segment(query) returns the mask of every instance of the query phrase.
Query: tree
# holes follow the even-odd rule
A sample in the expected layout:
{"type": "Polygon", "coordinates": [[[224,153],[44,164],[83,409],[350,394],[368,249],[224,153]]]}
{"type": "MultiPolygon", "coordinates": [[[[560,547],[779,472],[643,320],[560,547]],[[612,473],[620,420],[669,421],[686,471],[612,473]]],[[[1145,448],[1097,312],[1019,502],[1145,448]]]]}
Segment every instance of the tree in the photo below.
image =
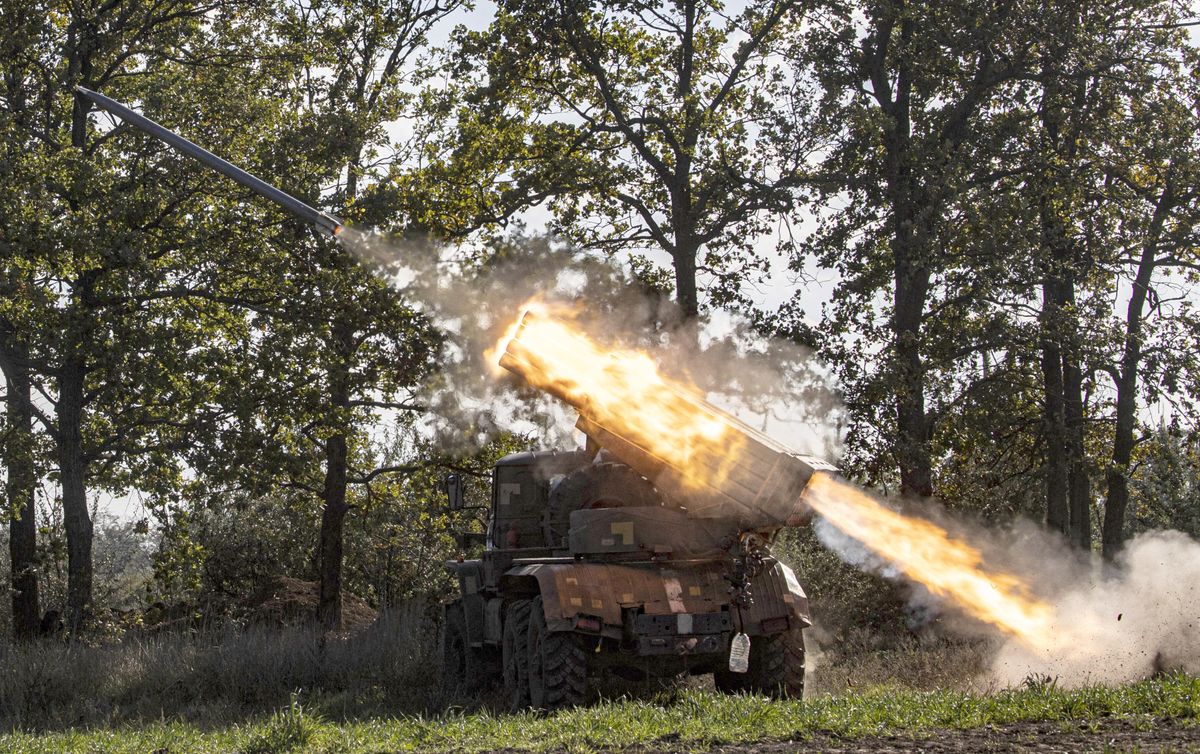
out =
{"type": "Polygon", "coordinates": [[[1129,483],[1131,501],[1129,526],[1135,533],[1147,531],[1170,529],[1183,532],[1194,538],[1200,537],[1200,462],[1195,441],[1175,427],[1160,425],[1148,434],[1136,448],[1129,483]]]}
{"type": "MultiPolygon", "coordinates": [[[[1133,271],[1118,359],[1104,366],[1115,387],[1115,421],[1110,460],[1105,473],[1106,488],[1102,540],[1104,557],[1113,559],[1125,541],[1125,523],[1138,420],[1139,393],[1144,393],[1149,404],[1167,392],[1178,391],[1180,376],[1196,369],[1187,363],[1190,357],[1186,327],[1172,344],[1149,342],[1149,318],[1162,315],[1162,297],[1154,286],[1165,271],[1169,277],[1188,272],[1193,286],[1200,267],[1198,249],[1200,165],[1196,158],[1200,125],[1194,108],[1197,98],[1194,82],[1173,69],[1168,56],[1165,74],[1161,69],[1138,81],[1128,101],[1129,111],[1123,127],[1108,149],[1105,172],[1110,181],[1109,199],[1120,208],[1121,221],[1117,234],[1121,262],[1133,271]],[[1152,379],[1141,382],[1146,372],[1152,379]],[[1147,350],[1153,361],[1147,363],[1147,350]]],[[[1195,313],[1187,310],[1176,313],[1182,322],[1194,318],[1195,313]]],[[[1187,67],[1196,70],[1194,51],[1188,51],[1187,67]]]]}
{"type": "MultiPolygon", "coordinates": [[[[394,154],[381,158],[380,151],[391,146],[384,127],[404,114],[409,97],[404,90],[412,73],[412,58],[424,47],[431,28],[464,3],[459,0],[383,0],[374,2],[341,2],[315,8],[305,3],[282,2],[282,33],[303,62],[295,70],[304,77],[303,102],[317,126],[327,127],[321,138],[329,177],[339,180],[334,200],[347,208],[348,218],[374,225],[386,224],[396,208],[378,204],[356,208],[364,183],[401,157],[394,154]]],[[[317,423],[323,448],[325,472],[321,487],[322,519],[317,558],[320,584],[319,619],[327,629],[340,629],[345,515],[352,509],[346,491],[350,484],[369,484],[383,469],[352,474],[352,434],[365,409],[414,410],[413,401],[395,397],[397,391],[418,381],[432,342],[413,312],[400,304],[394,292],[359,266],[347,253],[332,249],[318,257],[322,270],[315,280],[318,307],[310,313],[322,343],[325,398],[317,423]]]]}
{"type": "Polygon", "coordinates": [[[934,3],[887,0],[832,5],[801,39],[793,54],[800,78],[811,74],[824,91],[818,123],[828,144],[818,177],[823,196],[837,205],[794,263],[800,269],[807,255],[840,273],[829,330],[857,332],[845,350],[830,342],[824,351],[839,364],[858,433],[882,432],[903,493],[924,496],[934,493],[932,440],[939,425],[938,408],[929,405],[931,375],[985,345],[964,339],[959,316],[971,313],[971,303],[987,297],[993,278],[957,274],[973,262],[954,238],[954,209],[985,193],[988,185],[998,179],[985,146],[992,138],[989,113],[1005,85],[1026,73],[1035,38],[1030,27],[1031,8],[1022,3],[934,3]],[[865,371],[861,344],[887,343],[885,351],[870,354],[865,371]]]}
{"type": "Polygon", "coordinates": [[[641,254],[665,254],[671,260],[676,301],[686,318],[695,318],[701,309],[701,283],[707,276],[709,300],[717,306],[743,300],[743,285],[768,267],[753,244],[788,207],[804,166],[804,144],[783,112],[788,105],[803,106],[806,94],[785,76],[776,54],[784,38],[801,23],[803,5],[789,0],[752,2],[735,15],[703,0],[595,2],[560,0],[549,2],[500,2],[494,22],[485,32],[459,34],[453,77],[469,81],[437,104],[454,131],[441,151],[431,150],[423,170],[396,178],[400,191],[410,196],[412,225],[454,235],[503,222],[548,199],[554,219],[552,230],[582,247],[635,254],[635,265],[653,275],[654,266],[641,254]],[[771,138],[780,129],[796,138],[771,138]]]}
{"type": "Polygon", "coordinates": [[[6,422],[3,428],[3,457],[6,473],[5,504],[2,509],[9,520],[9,562],[11,578],[12,621],[14,639],[23,640],[37,636],[41,616],[38,590],[36,500],[37,476],[31,383],[24,348],[17,335],[0,319],[0,369],[6,378],[6,422]]]}
{"type": "MultiPolygon", "coordinates": [[[[1151,1],[1136,4],[1101,2],[1067,4],[1044,3],[1039,17],[1045,28],[1027,84],[1014,91],[1013,113],[1026,112],[1029,127],[1013,131],[1023,180],[1009,186],[1025,216],[1037,218],[1037,233],[1028,239],[1028,252],[1017,252],[1018,265],[1032,272],[1025,281],[1015,280],[1013,307],[1038,296],[1036,342],[1042,373],[1042,446],[1045,450],[1045,512],[1047,524],[1083,550],[1092,548],[1093,476],[1102,436],[1103,391],[1095,377],[1101,370],[1116,374],[1109,325],[1112,300],[1119,300],[1126,248],[1158,243],[1154,223],[1125,195],[1128,174],[1155,175],[1157,167],[1146,171],[1128,140],[1131,132],[1141,133],[1139,144],[1163,142],[1138,124],[1138,112],[1160,96],[1184,52],[1178,45],[1179,31],[1172,30],[1175,8],[1169,3],[1151,1]]],[[[1130,441],[1136,391],[1117,386],[1117,436],[1130,441]]],[[[1144,299],[1134,279],[1131,304],[1139,317],[1144,299]]]]}
{"type": "Polygon", "coordinates": [[[86,622],[92,598],[92,523],[88,502],[88,488],[124,489],[132,483],[161,491],[180,475],[180,454],[206,419],[204,395],[188,390],[188,376],[219,362],[220,355],[203,345],[221,316],[215,309],[221,293],[210,290],[206,306],[185,295],[189,265],[227,244],[228,224],[187,223],[229,197],[212,197],[203,180],[156,144],[122,139],[126,127],[106,129],[90,118],[90,104],[72,92],[77,83],[141,103],[158,118],[157,108],[173,108],[203,119],[205,108],[166,95],[186,72],[196,89],[211,86],[199,99],[213,104],[240,91],[226,65],[240,43],[253,44],[241,7],[179,1],[104,4],[27,2],[5,5],[16,30],[4,60],[5,185],[0,197],[0,240],[4,241],[6,282],[15,295],[5,300],[4,330],[21,333],[36,395],[32,412],[54,444],[67,540],[68,570],[67,618],[74,629],[86,622]]]}

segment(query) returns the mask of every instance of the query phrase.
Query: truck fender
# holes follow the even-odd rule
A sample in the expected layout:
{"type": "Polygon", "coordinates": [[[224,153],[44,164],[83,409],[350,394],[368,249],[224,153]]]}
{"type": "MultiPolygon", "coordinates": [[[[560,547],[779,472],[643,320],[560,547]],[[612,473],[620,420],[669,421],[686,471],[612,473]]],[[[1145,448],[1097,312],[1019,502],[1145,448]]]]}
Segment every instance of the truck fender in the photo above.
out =
{"type": "Polygon", "coordinates": [[[776,563],[783,576],[788,591],[783,598],[788,604],[792,613],[792,617],[798,621],[801,628],[806,628],[812,625],[809,601],[794,572],[790,567],[780,561],[776,563]]]}
{"type": "Polygon", "coordinates": [[[540,594],[548,629],[552,631],[569,630],[573,624],[574,612],[565,612],[559,592],[555,571],[569,566],[554,564],[529,564],[513,568],[503,574],[500,581],[501,590],[507,595],[535,596],[540,594]]]}

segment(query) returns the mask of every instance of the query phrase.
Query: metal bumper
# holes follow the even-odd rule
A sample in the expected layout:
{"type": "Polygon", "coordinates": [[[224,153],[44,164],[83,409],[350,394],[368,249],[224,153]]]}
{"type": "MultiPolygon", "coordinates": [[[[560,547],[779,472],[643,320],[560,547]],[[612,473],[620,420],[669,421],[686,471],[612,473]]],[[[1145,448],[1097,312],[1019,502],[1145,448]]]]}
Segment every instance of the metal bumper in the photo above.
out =
{"type": "Polygon", "coordinates": [[[731,622],[728,612],[715,613],[680,613],[668,615],[638,615],[634,621],[633,630],[637,644],[637,654],[642,655],[686,655],[715,653],[721,651],[728,643],[731,622]]]}

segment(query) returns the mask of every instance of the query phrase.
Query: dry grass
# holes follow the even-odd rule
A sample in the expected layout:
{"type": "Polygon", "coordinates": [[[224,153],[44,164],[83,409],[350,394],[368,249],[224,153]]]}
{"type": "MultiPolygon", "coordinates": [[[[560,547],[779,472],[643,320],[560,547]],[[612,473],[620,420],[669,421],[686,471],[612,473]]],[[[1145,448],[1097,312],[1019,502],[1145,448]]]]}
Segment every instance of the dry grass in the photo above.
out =
{"type": "Polygon", "coordinates": [[[852,634],[848,642],[819,650],[810,664],[810,681],[807,685],[809,694],[841,694],[851,690],[886,685],[925,691],[940,690],[987,690],[981,682],[992,647],[988,642],[947,639],[920,640],[914,637],[905,637],[889,644],[886,648],[870,648],[868,640],[857,640],[852,634]]]}
{"type": "MultiPolygon", "coordinates": [[[[388,612],[368,628],[350,636],[322,639],[318,632],[294,626],[128,638],[124,641],[90,646],[51,641],[16,647],[0,643],[0,729],[49,730],[180,720],[203,727],[222,727],[303,701],[305,708],[333,720],[363,719],[378,715],[431,712],[437,696],[436,626],[427,608],[414,605],[388,612]]],[[[913,689],[987,690],[972,682],[986,665],[986,644],[886,636],[859,629],[821,637],[814,628],[809,637],[810,664],[809,697],[837,694],[883,685],[913,689]]],[[[617,695],[648,699],[665,688],[712,687],[708,678],[680,685],[657,683],[622,689],[617,695]]],[[[487,708],[492,699],[483,696],[475,706],[487,708]]]]}
{"type": "Polygon", "coordinates": [[[391,611],[365,630],[347,637],[322,637],[318,631],[297,627],[138,637],[99,646],[49,641],[20,646],[0,645],[0,728],[41,730],[85,726],[103,726],[172,718],[215,726],[286,705],[297,695],[318,702],[325,713],[333,717],[377,711],[422,710],[435,689],[435,626],[422,606],[415,605],[391,611]]]}

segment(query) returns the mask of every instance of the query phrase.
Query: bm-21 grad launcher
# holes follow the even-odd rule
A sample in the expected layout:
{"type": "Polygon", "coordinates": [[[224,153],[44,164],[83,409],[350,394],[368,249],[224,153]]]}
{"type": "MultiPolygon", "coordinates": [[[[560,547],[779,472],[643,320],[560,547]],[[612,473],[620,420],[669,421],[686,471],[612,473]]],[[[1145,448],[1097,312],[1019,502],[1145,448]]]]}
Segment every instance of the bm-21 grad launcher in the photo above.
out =
{"type": "MultiPolygon", "coordinates": [[[[810,625],[807,598],[791,570],[770,555],[770,539],[781,527],[798,525],[808,518],[803,493],[815,474],[835,474],[837,469],[821,460],[796,454],[688,392],[674,389],[669,399],[680,411],[705,414],[724,424],[734,445],[725,452],[702,450],[680,465],[577,396],[543,386],[579,411],[578,427],[589,439],[587,450],[516,453],[499,460],[494,467],[485,545],[481,557],[447,562],[458,583],[458,595],[446,601],[441,638],[442,686],[448,697],[494,683],[502,685],[512,707],[554,708],[585,702],[599,677],[610,674],[631,678],[712,673],[718,690],[800,697],[804,683],[803,629],[810,625]]],[[[337,236],[343,224],[100,93],[78,88],[80,96],[314,224],[322,232],[337,236]]],[[[501,365],[523,378],[538,368],[539,355],[522,340],[533,313],[528,313],[502,356],[501,365]]],[[[446,479],[451,509],[463,508],[461,479],[452,474],[446,479]]]]}
{"type": "MultiPolygon", "coordinates": [[[[836,475],[837,468],[820,459],[799,455],[677,385],[664,381],[625,404],[595,399],[582,381],[544,379],[555,341],[527,337],[543,314],[528,310],[505,345],[499,365],[567,403],[578,412],[577,427],[589,438],[586,451],[513,454],[497,462],[487,542],[482,558],[449,563],[460,580],[461,595],[447,606],[443,680],[459,684],[498,663],[513,706],[555,707],[584,701],[590,680],[605,671],[628,676],[713,673],[718,690],[798,697],[804,692],[803,629],[811,624],[806,596],[791,570],[770,554],[769,543],[779,528],[806,523],[810,514],[803,498],[815,474],[836,475]],[[671,453],[671,438],[650,436],[673,423],[717,427],[717,441],[689,444],[687,454],[671,453]],[[639,422],[651,401],[660,421],[639,422]]],[[[574,370],[604,370],[607,364],[573,364],[574,370]]]]}

